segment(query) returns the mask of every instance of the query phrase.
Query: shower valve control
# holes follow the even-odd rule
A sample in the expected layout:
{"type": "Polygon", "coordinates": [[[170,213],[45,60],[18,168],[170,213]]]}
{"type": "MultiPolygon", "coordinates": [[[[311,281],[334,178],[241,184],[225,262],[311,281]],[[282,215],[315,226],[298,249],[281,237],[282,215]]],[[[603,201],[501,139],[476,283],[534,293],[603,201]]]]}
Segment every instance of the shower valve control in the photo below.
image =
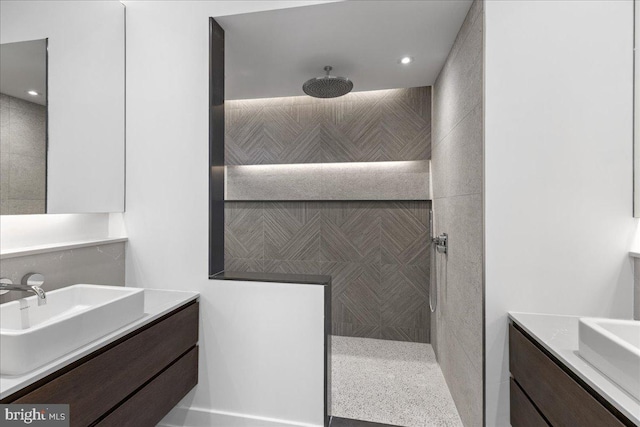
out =
{"type": "Polygon", "coordinates": [[[438,252],[446,254],[448,250],[448,237],[447,233],[444,233],[440,235],[431,239],[436,248],[438,252]]]}

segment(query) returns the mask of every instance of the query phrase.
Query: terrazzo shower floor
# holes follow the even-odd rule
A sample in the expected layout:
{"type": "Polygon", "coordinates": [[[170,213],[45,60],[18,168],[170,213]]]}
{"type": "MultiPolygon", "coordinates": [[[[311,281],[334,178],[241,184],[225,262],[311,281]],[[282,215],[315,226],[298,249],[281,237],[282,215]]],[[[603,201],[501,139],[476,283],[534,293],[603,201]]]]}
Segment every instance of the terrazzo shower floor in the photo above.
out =
{"type": "Polygon", "coordinates": [[[454,427],[463,426],[430,344],[415,343],[351,337],[332,336],[332,380],[331,412],[333,416],[407,427],[424,427],[439,426],[454,427]]]}

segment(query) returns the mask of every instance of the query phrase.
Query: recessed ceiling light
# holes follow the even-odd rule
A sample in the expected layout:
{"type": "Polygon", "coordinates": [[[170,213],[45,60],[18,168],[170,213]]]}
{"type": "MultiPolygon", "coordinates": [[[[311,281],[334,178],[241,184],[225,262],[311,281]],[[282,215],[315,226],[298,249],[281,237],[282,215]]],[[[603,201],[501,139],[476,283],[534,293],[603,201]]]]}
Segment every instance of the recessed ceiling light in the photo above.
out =
{"type": "Polygon", "coordinates": [[[413,57],[409,56],[404,56],[406,57],[403,57],[398,61],[400,64],[407,65],[413,62],[413,57]]]}
{"type": "Polygon", "coordinates": [[[32,96],[37,96],[41,95],[36,91],[34,90],[31,90],[27,91],[28,94],[32,96]]]}

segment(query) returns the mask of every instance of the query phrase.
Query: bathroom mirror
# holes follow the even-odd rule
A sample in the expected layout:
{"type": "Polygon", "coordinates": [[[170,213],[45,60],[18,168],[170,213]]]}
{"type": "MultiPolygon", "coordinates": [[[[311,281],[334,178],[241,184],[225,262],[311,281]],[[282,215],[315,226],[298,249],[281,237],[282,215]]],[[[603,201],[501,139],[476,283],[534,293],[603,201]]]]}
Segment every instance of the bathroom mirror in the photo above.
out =
{"type": "Polygon", "coordinates": [[[116,1],[69,2],[63,1],[17,1],[0,3],[0,99],[1,121],[0,214],[81,213],[124,212],[125,135],[125,7],[116,1]]]}

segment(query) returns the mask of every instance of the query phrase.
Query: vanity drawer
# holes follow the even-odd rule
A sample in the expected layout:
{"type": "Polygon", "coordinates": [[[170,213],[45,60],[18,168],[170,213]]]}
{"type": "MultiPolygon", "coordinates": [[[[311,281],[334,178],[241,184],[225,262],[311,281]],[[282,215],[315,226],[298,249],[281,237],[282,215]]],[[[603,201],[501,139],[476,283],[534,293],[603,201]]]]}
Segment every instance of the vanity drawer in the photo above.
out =
{"type": "Polygon", "coordinates": [[[512,376],[522,389],[553,427],[600,427],[605,426],[609,427],[624,426],[622,422],[585,389],[572,378],[554,361],[540,350],[530,339],[512,325],[509,325],[509,365],[512,376]]]}
{"type": "Polygon", "coordinates": [[[161,373],[142,389],[130,398],[96,425],[100,427],[122,427],[126,426],[147,427],[153,427],[190,391],[197,384],[198,376],[198,347],[196,346],[161,373]]]}
{"type": "Polygon", "coordinates": [[[510,380],[510,422],[513,427],[548,427],[549,425],[524,393],[512,377],[510,380]]]}
{"type": "Polygon", "coordinates": [[[198,339],[198,302],[185,307],[147,328],[135,333],[117,344],[79,364],[67,372],[58,376],[25,395],[11,403],[58,403],[70,405],[70,414],[71,426],[86,426],[94,422],[195,345],[198,339]]]}

